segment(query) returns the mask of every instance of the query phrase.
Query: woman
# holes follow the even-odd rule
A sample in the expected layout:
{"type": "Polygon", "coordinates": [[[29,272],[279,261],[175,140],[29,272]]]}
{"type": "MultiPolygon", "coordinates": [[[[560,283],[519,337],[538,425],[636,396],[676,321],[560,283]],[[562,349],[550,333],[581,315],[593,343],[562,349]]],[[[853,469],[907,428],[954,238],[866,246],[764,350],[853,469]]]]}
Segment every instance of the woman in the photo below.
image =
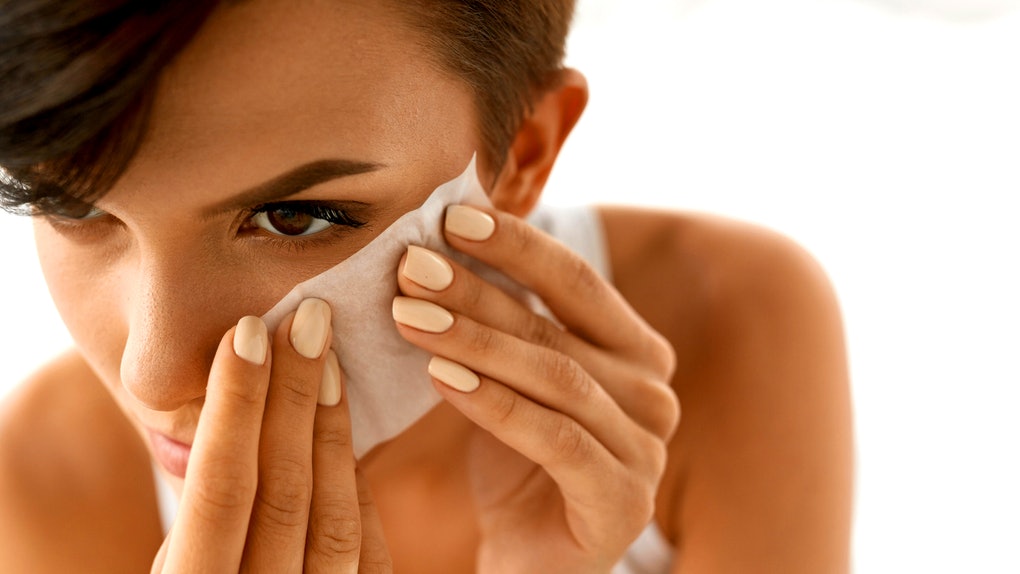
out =
{"type": "Polygon", "coordinates": [[[4,79],[2,154],[5,205],[33,210],[43,274],[77,346],[44,367],[6,402],[0,424],[0,554],[11,571],[608,572],[638,571],[666,546],[658,572],[838,572],[848,570],[851,478],[851,436],[847,376],[839,314],[830,287],[814,262],[787,240],[758,228],[700,216],[616,208],[592,211],[606,246],[593,265],[520,219],[532,212],[563,142],[584,108],[588,90],[580,73],[559,67],[571,8],[568,2],[374,2],[245,0],[240,2],[147,4],[26,1],[4,7],[4,79]],[[549,322],[444,256],[411,248],[394,270],[400,290],[393,318],[402,337],[436,357],[428,368],[443,402],[401,435],[355,461],[338,349],[329,349],[330,306],[307,299],[271,333],[259,318],[292,287],[348,258],[462,169],[477,151],[479,174],[495,209],[451,208],[444,222],[449,246],[501,271],[537,293],[559,321],[549,322]],[[170,533],[161,527],[152,471],[181,498],[170,533]],[[595,271],[603,255],[612,286],[595,271]]]}

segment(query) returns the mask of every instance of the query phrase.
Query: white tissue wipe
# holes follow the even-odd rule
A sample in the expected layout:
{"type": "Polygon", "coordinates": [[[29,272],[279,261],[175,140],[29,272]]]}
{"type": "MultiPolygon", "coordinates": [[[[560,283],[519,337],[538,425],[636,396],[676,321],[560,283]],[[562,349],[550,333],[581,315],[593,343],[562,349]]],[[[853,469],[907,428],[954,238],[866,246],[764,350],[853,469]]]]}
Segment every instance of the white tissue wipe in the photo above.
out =
{"type": "Polygon", "coordinates": [[[351,415],[354,456],[359,458],[380,443],[393,438],[423,416],[441,400],[433,387],[426,368],[432,355],[406,341],[398,334],[391,312],[392,299],[398,294],[397,266],[408,245],[418,245],[446,255],[525,303],[535,312],[550,316],[538,298],[504,275],[451,249],[443,239],[442,226],[447,205],[460,204],[488,207],[492,205],[479,182],[474,155],[464,172],[435,189],[419,208],[402,216],[365,247],[329,270],[297,285],[262,318],[273,333],[285,315],[294,310],[303,299],[313,296],[327,301],[332,308],[333,348],[339,356],[351,415]]]}

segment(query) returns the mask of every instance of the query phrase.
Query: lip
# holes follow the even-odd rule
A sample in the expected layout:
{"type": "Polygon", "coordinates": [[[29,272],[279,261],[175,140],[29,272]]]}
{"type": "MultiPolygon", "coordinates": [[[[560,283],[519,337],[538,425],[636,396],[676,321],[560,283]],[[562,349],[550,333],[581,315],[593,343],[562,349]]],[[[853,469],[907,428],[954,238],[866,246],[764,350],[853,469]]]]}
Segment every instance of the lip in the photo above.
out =
{"type": "Polygon", "coordinates": [[[147,429],[155,458],[165,470],[177,477],[184,479],[191,451],[191,445],[180,442],[151,429],[147,429]]]}

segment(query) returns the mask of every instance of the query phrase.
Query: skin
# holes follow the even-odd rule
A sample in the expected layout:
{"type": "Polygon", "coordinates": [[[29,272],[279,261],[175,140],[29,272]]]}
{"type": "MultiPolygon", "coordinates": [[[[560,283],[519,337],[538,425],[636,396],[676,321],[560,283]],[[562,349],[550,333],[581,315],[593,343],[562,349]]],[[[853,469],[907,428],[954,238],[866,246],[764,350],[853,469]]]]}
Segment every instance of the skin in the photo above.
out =
{"type": "Polygon", "coordinates": [[[354,464],[345,401],[327,407],[316,403],[328,350],[310,359],[296,353],[288,337],[291,317],[273,334],[265,363],[254,365],[233,353],[234,325],[245,315],[260,316],[296,284],[325,270],[361,248],[401,214],[415,208],[439,184],[459,174],[479,143],[467,88],[449,75],[413,59],[417,37],[380,3],[252,2],[218,11],[167,71],[160,85],[148,137],[123,179],[96,205],[108,214],[73,228],[40,219],[36,227],[42,268],[76,347],[46,366],[0,407],[0,553],[15,570],[162,572],[206,570],[467,572],[606,572],[651,518],[679,550],[674,572],[847,572],[853,463],[848,384],[841,320],[832,290],[817,264],[793,243],[767,230],[705,216],[602,207],[615,287],[517,218],[529,212],[588,96],[583,76],[565,70],[562,86],[542,96],[517,135],[501,172],[481,164],[482,181],[490,182],[496,232],[483,242],[446,234],[452,247],[503,270],[541,295],[567,328],[556,330],[459,266],[448,288],[432,292],[396,272],[402,295],[437,303],[456,317],[450,330],[434,334],[397,324],[406,340],[479,373],[479,389],[465,394],[433,381],[445,401],[404,434],[354,464]],[[345,158],[382,167],[310,187],[289,199],[359,201],[364,227],[284,240],[252,224],[241,207],[203,219],[202,213],[301,164],[325,158],[345,158]],[[169,538],[161,534],[152,488],[149,428],[193,446],[186,482],[162,471],[182,498],[180,515],[169,538]]]}

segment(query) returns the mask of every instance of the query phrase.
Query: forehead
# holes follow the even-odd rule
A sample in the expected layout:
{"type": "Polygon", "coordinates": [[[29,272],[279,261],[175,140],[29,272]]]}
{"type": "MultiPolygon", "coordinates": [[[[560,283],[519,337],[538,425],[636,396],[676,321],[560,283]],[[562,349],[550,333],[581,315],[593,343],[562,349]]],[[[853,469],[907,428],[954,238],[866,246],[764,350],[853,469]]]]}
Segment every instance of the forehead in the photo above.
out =
{"type": "Polygon", "coordinates": [[[464,155],[463,145],[451,145],[451,139],[474,138],[472,101],[466,86],[435,68],[422,52],[416,31],[386,2],[345,2],[334,0],[253,0],[219,7],[164,74],[157,89],[146,140],[128,175],[139,172],[158,177],[164,185],[176,178],[203,178],[206,190],[219,184],[233,188],[256,184],[278,172],[313,159],[341,157],[397,166],[436,161],[436,154],[464,155]]]}

